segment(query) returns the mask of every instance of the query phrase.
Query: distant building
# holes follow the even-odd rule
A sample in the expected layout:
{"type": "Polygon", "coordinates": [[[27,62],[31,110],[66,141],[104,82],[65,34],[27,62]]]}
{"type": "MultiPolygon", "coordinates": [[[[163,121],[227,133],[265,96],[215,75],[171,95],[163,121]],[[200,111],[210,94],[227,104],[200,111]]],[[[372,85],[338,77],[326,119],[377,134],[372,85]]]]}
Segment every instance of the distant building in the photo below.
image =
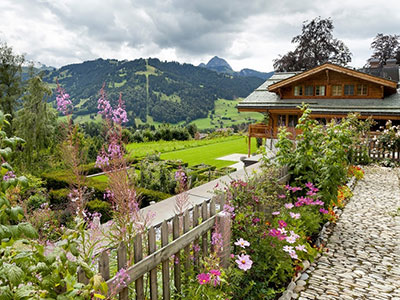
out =
{"type": "Polygon", "coordinates": [[[276,73],[266,81],[246,98],[238,104],[238,110],[242,112],[248,111],[269,114],[269,124],[254,124],[249,126],[249,150],[250,148],[251,137],[276,138],[279,126],[286,126],[295,134],[295,127],[301,113],[299,107],[303,102],[308,104],[312,112],[311,116],[323,123],[328,122],[333,118],[341,118],[352,112],[357,112],[364,118],[370,117],[383,123],[389,120],[395,120],[394,123],[400,122],[400,91],[399,86],[400,70],[395,60],[388,60],[384,66],[379,66],[370,60],[370,68],[364,68],[359,71],[329,63],[324,64],[303,72],[292,72],[276,73]]]}

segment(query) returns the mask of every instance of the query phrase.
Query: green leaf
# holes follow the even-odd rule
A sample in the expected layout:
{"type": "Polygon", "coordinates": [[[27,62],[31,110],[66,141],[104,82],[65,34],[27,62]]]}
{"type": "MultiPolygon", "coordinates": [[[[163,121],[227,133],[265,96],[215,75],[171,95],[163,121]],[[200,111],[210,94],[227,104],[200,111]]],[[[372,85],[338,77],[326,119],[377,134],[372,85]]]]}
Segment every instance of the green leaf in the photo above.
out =
{"type": "Polygon", "coordinates": [[[24,285],[20,286],[22,287],[18,287],[17,292],[16,290],[15,297],[18,299],[22,299],[24,298],[31,299],[34,297],[31,297],[35,291],[33,287],[32,286],[24,285]]]}
{"type": "Polygon", "coordinates": [[[7,148],[0,149],[0,155],[3,159],[8,160],[8,159],[10,156],[12,152],[12,149],[9,147],[5,147],[7,148]]]}
{"type": "Polygon", "coordinates": [[[9,227],[1,224],[0,225],[0,240],[2,239],[9,238],[11,237],[11,233],[9,228],[7,228],[9,227]]]}
{"type": "Polygon", "coordinates": [[[23,187],[27,187],[29,183],[27,178],[24,176],[19,176],[18,179],[18,183],[23,187]]]}
{"type": "Polygon", "coordinates": [[[23,222],[18,225],[20,232],[28,238],[36,238],[38,237],[38,233],[37,232],[31,224],[26,222],[23,222]]]}
{"type": "Polygon", "coordinates": [[[23,209],[21,207],[17,206],[16,207],[12,207],[10,211],[10,219],[14,221],[20,221],[23,217],[23,209]]]}
{"type": "Polygon", "coordinates": [[[1,164],[1,167],[6,169],[10,171],[14,170],[13,169],[9,163],[5,162],[1,164]]]}
{"type": "Polygon", "coordinates": [[[12,285],[17,286],[21,283],[24,277],[24,273],[22,269],[17,266],[13,264],[4,263],[3,266],[2,271],[6,278],[12,285]]]}
{"type": "Polygon", "coordinates": [[[78,257],[80,254],[78,249],[76,243],[72,243],[69,245],[69,249],[73,256],[74,255],[76,257],[78,257]]]}

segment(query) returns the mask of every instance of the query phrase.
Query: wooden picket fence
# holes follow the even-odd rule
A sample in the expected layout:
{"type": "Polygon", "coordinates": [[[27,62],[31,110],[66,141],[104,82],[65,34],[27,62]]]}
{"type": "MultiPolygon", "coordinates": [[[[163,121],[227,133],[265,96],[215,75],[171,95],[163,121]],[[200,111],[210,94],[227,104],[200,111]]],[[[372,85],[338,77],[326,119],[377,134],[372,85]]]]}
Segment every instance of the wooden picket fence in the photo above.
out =
{"type": "Polygon", "coordinates": [[[353,158],[355,162],[362,162],[368,159],[371,161],[376,162],[384,160],[389,160],[395,162],[400,162],[400,146],[396,145],[389,147],[381,143],[377,140],[373,139],[369,139],[362,142],[355,149],[354,158],[353,158]]]}
{"type": "MultiPolygon", "coordinates": [[[[187,210],[182,214],[178,214],[164,221],[149,228],[147,232],[136,236],[134,242],[134,264],[128,267],[126,243],[121,242],[117,249],[117,271],[124,269],[129,276],[129,280],[122,286],[116,276],[110,278],[110,249],[102,251],[98,256],[98,270],[108,285],[108,297],[118,294],[120,300],[134,299],[129,294],[128,285],[134,285],[136,300],[152,299],[159,299],[161,295],[164,300],[170,299],[174,290],[178,296],[185,281],[182,277],[183,270],[189,270],[193,262],[199,267],[199,256],[206,257],[213,249],[211,242],[212,233],[218,223],[218,230],[222,237],[222,250],[218,253],[221,263],[221,267],[226,268],[230,265],[231,214],[222,211],[226,198],[222,195],[217,195],[187,210]],[[173,270],[170,273],[171,259],[174,255],[173,270]],[[191,252],[194,256],[192,261],[190,257],[191,252]],[[200,252],[193,249],[200,247],[200,252]],[[159,274],[161,270],[161,281],[159,274]],[[173,280],[173,286],[170,285],[173,280]]],[[[277,174],[278,182],[283,183],[288,181],[288,168],[281,168],[277,174]]],[[[88,283],[84,270],[78,270],[78,282],[88,283]]]]}
{"type": "MultiPolygon", "coordinates": [[[[125,285],[120,285],[117,277],[110,278],[110,263],[109,250],[102,251],[99,257],[99,272],[108,285],[108,296],[119,294],[119,300],[133,299],[129,297],[129,290],[127,286],[134,283],[136,300],[148,299],[145,294],[144,280],[148,280],[150,295],[150,299],[159,299],[158,274],[158,268],[161,264],[162,288],[162,299],[171,299],[171,289],[179,295],[182,285],[182,269],[188,270],[192,262],[190,258],[191,249],[201,246],[199,251],[193,250],[194,257],[193,261],[198,263],[200,255],[204,257],[212,250],[211,237],[216,224],[223,238],[223,250],[219,253],[222,267],[228,267],[230,259],[230,246],[231,224],[230,214],[220,211],[223,206],[224,197],[214,197],[186,211],[149,228],[145,234],[137,234],[134,243],[134,264],[127,268],[127,248],[124,242],[120,242],[117,252],[117,270],[125,269],[130,278],[125,285]],[[170,274],[170,260],[174,254],[173,274],[170,274]],[[161,247],[157,249],[157,237],[161,238],[161,247]],[[173,287],[171,287],[171,278],[173,278],[173,287]]],[[[84,283],[88,281],[82,269],[78,273],[78,280],[84,283]]]]}

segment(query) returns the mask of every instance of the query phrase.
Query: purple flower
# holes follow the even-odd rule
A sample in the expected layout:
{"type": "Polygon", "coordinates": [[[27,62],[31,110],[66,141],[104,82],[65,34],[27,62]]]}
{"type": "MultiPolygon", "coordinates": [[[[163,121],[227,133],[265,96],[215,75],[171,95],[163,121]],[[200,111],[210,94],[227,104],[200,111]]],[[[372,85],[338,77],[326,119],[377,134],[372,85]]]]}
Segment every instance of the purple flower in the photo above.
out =
{"type": "Polygon", "coordinates": [[[65,90],[57,83],[57,94],[56,98],[57,106],[57,110],[59,111],[65,115],[69,114],[68,113],[69,106],[73,105],[72,104],[71,100],[69,100],[70,97],[68,93],[65,93],[65,90]]]}
{"type": "Polygon", "coordinates": [[[256,218],[253,218],[252,222],[255,224],[258,224],[256,223],[260,222],[260,219],[258,217],[254,217],[256,218]]]}
{"type": "Polygon", "coordinates": [[[101,153],[103,154],[97,156],[95,164],[95,167],[101,168],[102,169],[107,166],[109,166],[109,159],[108,157],[105,153],[101,153]]]}
{"type": "Polygon", "coordinates": [[[234,243],[234,244],[243,248],[250,246],[250,243],[242,238],[241,238],[234,243]]]}
{"type": "Polygon", "coordinates": [[[282,194],[278,195],[278,199],[279,198],[283,199],[287,197],[286,196],[285,194],[282,194]]]}
{"type": "Polygon", "coordinates": [[[198,244],[194,244],[193,247],[194,252],[199,252],[200,250],[200,246],[198,244]]]}
{"type": "Polygon", "coordinates": [[[291,203],[287,203],[284,205],[286,209],[291,209],[295,206],[291,203]]]}
{"type": "Polygon", "coordinates": [[[198,274],[197,277],[199,284],[201,285],[208,284],[206,283],[210,282],[210,274],[208,273],[200,273],[202,274],[198,274]]]}
{"type": "Polygon", "coordinates": [[[117,285],[118,288],[122,286],[122,287],[126,287],[129,284],[130,278],[129,274],[128,274],[124,268],[121,268],[117,273],[115,277],[116,277],[117,285]]]}
{"type": "Polygon", "coordinates": [[[239,269],[241,269],[245,271],[249,269],[251,269],[253,262],[250,258],[250,256],[248,255],[242,254],[237,256],[237,260],[235,261],[238,265],[239,269]]]}
{"type": "Polygon", "coordinates": [[[279,215],[281,213],[278,211],[274,211],[276,212],[272,212],[272,215],[279,215]]]}
{"type": "Polygon", "coordinates": [[[11,179],[16,178],[16,175],[12,172],[14,171],[7,171],[3,177],[3,181],[7,181],[11,179]]]}
{"type": "Polygon", "coordinates": [[[224,246],[223,245],[222,234],[216,231],[215,230],[212,234],[212,238],[211,243],[213,245],[218,245],[220,247],[224,246]]]}
{"type": "Polygon", "coordinates": [[[100,97],[98,100],[98,104],[97,108],[99,109],[99,114],[103,115],[106,119],[112,118],[113,114],[113,110],[111,106],[109,101],[107,99],[105,91],[105,83],[104,83],[100,91],[100,97]]]}
{"type": "Polygon", "coordinates": [[[319,211],[324,214],[328,214],[329,212],[329,211],[323,208],[319,208],[321,209],[319,211]]]}
{"type": "Polygon", "coordinates": [[[298,259],[298,257],[295,251],[290,251],[292,252],[289,252],[290,257],[294,259],[298,259]]]}
{"type": "Polygon", "coordinates": [[[119,124],[125,123],[128,122],[127,114],[125,110],[124,102],[122,99],[122,93],[120,93],[119,101],[118,104],[117,109],[113,110],[112,113],[112,119],[114,123],[119,124]]]}

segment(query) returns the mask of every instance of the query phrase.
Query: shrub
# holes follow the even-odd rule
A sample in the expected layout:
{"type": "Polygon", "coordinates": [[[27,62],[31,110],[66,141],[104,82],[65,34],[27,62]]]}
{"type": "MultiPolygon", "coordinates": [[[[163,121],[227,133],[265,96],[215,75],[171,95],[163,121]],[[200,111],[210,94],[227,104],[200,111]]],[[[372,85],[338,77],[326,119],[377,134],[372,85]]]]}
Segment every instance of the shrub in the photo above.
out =
{"type": "Polygon", "coordinates": [[[49,192],[49,196],[50,204],[59,208],[65,208],[69,202],[68,195],[70,192],[70,190],[66,188],[61,188],[63,189],[51,190],[49,192]]]}
{"type": "Polygon", "coordinates": [[[26,204],[27,204],[27,208],[30,210],[34,210],[39,208],[43,203],[46,203],[46,197],[45,197],[42,195],[38,194],[34,194],[29,197],[26,204]]]}
{"type": "Polygon", "coordinates": [[[94,199],[96,200],[89,201],[86,206],[88,211],[92,213],[97,212],[101,214],[101,222],[104,223],[112,219],[112,210],[111,205],[109,202],[98,200],[100,199],[94,199]]]}

